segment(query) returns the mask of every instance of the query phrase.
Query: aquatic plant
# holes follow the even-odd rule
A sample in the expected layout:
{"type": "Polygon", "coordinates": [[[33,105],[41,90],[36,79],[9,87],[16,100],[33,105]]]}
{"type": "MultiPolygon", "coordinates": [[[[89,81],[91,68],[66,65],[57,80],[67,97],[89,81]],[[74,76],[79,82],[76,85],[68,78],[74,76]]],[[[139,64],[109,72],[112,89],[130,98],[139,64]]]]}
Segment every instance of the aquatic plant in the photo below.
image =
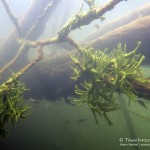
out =
{"type": "Polygon", "coordinates": [[[18,121],[19,118],[25,118],[30,114],[26,114],[26,113],[30,108],[29,104],[24,104],[23,98],[22,94],[27,90],[23,82],[22,84],[18,79],[19,74],[13,74],[11,78],[7,81],[0,85],[0,137],[2,137],[3,138],[7,132],[5,128],[6,124],[10,122],[11,122],[14,127],[14,123],[18,121]]]}
{"type": "Polygon", "coordinates": [[[82,78],[82,82],[78,85],[75,86],[75,93],[80,97],[76,102],[81,106],[84,102],[88,105],[94,115],[95,120],[98,125],[98,120],[96,115],[97,113],[105,118],[109,125],[113,124],[107,115],[107,113],[115,110],[120,108],[117,99],[116,93],[120,94],[121,93],[125,94],[128,98],[130,100],[136,101],[137,95],[138,94],[133,87],[131,80],[138,79],[143,77],[142,72],[140,66],[144,58],[141,54],[136,54],[138,48],[140,44],[140,41],[136,48],[130,52],[126,52],[126,45],[122,46],[120,43],[116,48],[111,51],[107,50],[104,51],[100,50],[97,51],[90,47],[80,48],[80,55],[77,57],[70,55],[75,65],[73,68],[74,74],[73,79],[76,80],[82,78]]]}

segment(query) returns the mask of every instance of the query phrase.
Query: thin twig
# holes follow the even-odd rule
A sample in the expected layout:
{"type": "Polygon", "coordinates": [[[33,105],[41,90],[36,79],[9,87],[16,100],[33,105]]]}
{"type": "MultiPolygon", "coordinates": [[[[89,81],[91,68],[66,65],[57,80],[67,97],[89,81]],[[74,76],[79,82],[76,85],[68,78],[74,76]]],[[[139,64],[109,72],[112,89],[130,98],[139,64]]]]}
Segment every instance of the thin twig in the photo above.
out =
{"type": "Polygon", "coordinates": [[[26,43],[22,44],[20,48],[19,48],[17,53],[13,59],[8,63],[0,70],[0,74],[1,74],[13,64],[17,59],[20,55],[21,53],[24,49],[26,45],[24,44],[26,43]]]}
{"type": "Polygon", "coordinates": [[[36,48],[34,47],[45,46],[52,44],[60,42],[61,41],[57,38],[59,37],[54,37],[52,38],[43,40],[35,41],[27,41],[26,44],[30,46],[36,48]]]}
{"type": "Polygon", "coordinates": [[[43,58],[43,48],[41,45],[38,50],[38,54],[37,58],[24,67],[24,68],[20,70],[21,75],[31,68],[32,67],[38,62],[42,60],[43,58]]]}
{"type": "MultiPolygon", "coordinates": [[[[4,86],[9,84],[13,82],[15,78],[16,79],[20,78],[21,74],[22,75],[33,66],[39,61],[43,59],[43,47],[39,47],[38,51],[38,55],[36,59],[31,62],[18,72],[14,74],[13,78],[9,78],[7,81],[2,84],[4,86]]],[[[2,92],[6,89],[2,89],[1,92],[2,92]]]]}
{"type": "Polygon", "coordinates": [[[66,41],[73,46],[80,52],[81,50],[80,46],[72,39],[69,37],[68,38],[67,36],[66,41]]]}

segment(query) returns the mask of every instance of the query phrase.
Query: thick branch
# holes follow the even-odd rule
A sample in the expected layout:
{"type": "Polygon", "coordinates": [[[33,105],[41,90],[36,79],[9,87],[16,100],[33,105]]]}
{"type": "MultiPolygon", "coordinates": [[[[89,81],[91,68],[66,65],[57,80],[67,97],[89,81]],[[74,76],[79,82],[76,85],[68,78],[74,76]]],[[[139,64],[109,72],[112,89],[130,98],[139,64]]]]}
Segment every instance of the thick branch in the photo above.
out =
{"type": "MultiPolygon", "coordinates": [[[[80,52],[80,48],[72,39],[68,38],[68,35],[71,30],[78,28],[84,25],[88,24],[94,20],[99,18],[101,16],[108,11],[112,10],[114,7],[115,5],[124,0],[112,0],[106,4],[102,7],[91,7],[91,9],[86,13],[79,13],[77,14],[68,21],[68,23],[66,23],[58,33],[58,34],[56,37],[49,39],[37,41],[36,42],[28,41],[25,42],[26,44],[31,46],[32,47],[40,47],[51,44],[56,43],[67,41],[68,42],[72,45],[75,46],[80,52]]],[[[17,53],[15,57],[5,66],[0,70],[0,74],[13,64],[19,56],[21,52],[24,48],[24,40],[21,47],[23,46],[23,48],[20,48],[17,53]]],[[[47,11],[51,4],[50,3],[47,8],[43,14],[44,15],[39,16],[39,17],[29,32],[28,31],[27,37],[29,36],[31,32],[35,29],[39,22],[43,17],[47,11]]]]}
{"type": "Polygon", "coordinates": [[[124,0],[112,0],[106,4],[102,7],[92,7],[92,10],[87,11],[89,12],[83,13],[78,13],[67,22],[58,33],[58,36],[55,37],[51,39],[47,39],[39,41],[33,42],[35,41],[28,41],[27,44],[33,47],[37,47],[38,45],[45,46],[43,45],[48,45],[54,43],[63,42],[68,40],[68,38],[67,37],[70,31],[80,27],[84,25],[86,25],[93,21],[93,20],[97,19],[101,16],[108,11],[112,10],[116,4],[117,5],[120,2],[124,0]]]}
{"type": "Polygon", "coordinates": [[[92,7],[88,12],[84,13],[80,13],[80,12],[78,13],[67,22],[58,33],[58,34],[60,34],[58,35],[63,37],[68,35],[70,31],[78,28],[84,25],[86,25],[92,22],[93,20],[98,19],[108,11],[112,10],[116,4],[117,5],[120,2],[124,0],[112,0],[110,1],[103,6],[101,7],[92,7]]]}

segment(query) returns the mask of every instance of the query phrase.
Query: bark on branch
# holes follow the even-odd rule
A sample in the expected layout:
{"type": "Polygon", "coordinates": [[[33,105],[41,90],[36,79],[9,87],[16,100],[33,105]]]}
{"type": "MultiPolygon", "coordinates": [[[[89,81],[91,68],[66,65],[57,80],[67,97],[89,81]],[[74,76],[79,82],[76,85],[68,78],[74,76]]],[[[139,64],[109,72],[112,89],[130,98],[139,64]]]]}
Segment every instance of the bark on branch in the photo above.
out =
{"type": "Polygon", "coordinates": [[[93,20],[98,19],[107,12],[112,10],[119,2],[124,1],[122,0],[112,0],[110,1],[103,6],[101,7],[94,6],[90,8],[88,12],[84,13],[80,12],[78,13],[73,17],[64,25],[60,31],[58,31],[59,36],[62,37],[62,38],[67,36],[70,32],[70,31],[78,28],[84,25],[86,25],[92,22],[93,20]]]}
{"type": "Polygon", "coordinates": [[[114,7],[115,5],[124,0],[111,0],[103,6],[101,7],[94,7],[85,13],[79,12],[74,16],[70,19],[68,21],[60,30],[59,32],[58,30],[58,35],[55,37],[51,39],[47,39],[38,41],[28,41],[27,44],[33,47],[38,47],[39,45],[43,46],[48,45],[53,43],[64,42],[68,40],[68,38],[67,37],[70,32],[71,31],[75,29],[79,28],[84,25],[86,25],[90,23],[94,20],[99,18],[108,11],[112,10],[114,7]]]}

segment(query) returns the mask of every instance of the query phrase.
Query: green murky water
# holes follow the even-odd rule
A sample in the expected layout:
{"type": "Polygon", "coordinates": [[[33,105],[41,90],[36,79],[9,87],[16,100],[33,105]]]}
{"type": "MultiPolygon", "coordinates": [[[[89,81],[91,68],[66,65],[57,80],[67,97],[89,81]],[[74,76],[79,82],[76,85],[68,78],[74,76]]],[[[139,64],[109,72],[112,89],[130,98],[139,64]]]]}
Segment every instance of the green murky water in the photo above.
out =
{"type": "MultiPolygon", "coordinates": [[[[137,146],[120,146],[120,143],[126,143],[124,138],[131,138],[131,134],[127,125],[124,117],[121,111],[117,111],[109,115],[115,125],[109,127],[104,119],[99,118],[99,125],[97,126],[91,113],[91,112],[86,105],[80,108],[71,106],[67,104],[63,101],[50,102],[50,101],[43,100],[38,103],[32,103],[32,115],[28,119],[21,121],[15,125],[15,129],[11,128],[7,137],[2,143],[3,149],[18,150],[34,150],[32,149],[41,150],[88,150],[107,150],[116,149],[120,150],[125,149],[129,150],[132,149],[149,149],[149,146],[145,146],[141,147],[137,146]],[[123,138],[124,142],[120,142],[120,138],[123,138]]],[[[130,114],[132,121],[132,127],[136,134],[136,138],[145,139],[150,139],[149,128],[150,120],[145,120],[146,118],[150,118],[150,104],[147,104],[148,110],[145,109],[137,104],[133,102],[130,107],[131,110],[145,117],[137,117],[135,114],[131,113],[130,114]]]]}

